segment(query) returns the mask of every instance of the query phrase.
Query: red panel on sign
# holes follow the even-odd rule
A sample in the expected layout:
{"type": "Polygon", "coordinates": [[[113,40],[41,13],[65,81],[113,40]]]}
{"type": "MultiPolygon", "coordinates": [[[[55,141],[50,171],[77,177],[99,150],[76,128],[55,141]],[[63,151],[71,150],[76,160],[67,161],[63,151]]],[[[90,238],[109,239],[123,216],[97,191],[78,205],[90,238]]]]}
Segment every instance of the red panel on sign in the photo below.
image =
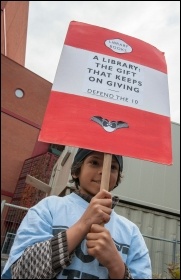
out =
{"type": "Polygon", "coordinates": [[[78,147],[87,148],[108,153],[117,154],[165,164],[172,164],[171,138],[171,128],[169,112],[169,105],[168,84],[166,70],[167,69],[163,53],[151,45],[132,37],[99,27],[81,23],[71,22],[67,34],[51,93],[39,138],[40,141],[78,147]]]}

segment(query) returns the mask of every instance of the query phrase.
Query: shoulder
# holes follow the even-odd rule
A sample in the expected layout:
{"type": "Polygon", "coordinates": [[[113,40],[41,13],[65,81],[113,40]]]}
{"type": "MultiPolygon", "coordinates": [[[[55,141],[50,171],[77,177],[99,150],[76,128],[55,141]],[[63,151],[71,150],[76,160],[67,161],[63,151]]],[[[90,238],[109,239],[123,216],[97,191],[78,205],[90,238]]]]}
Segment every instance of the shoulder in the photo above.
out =
{"type": "Polygon", "coordinates": [[[64,197],[61,197],[53,195],[44,198],[41,200],[35,205],[30,208],[27,214],[28,214],[29,217],[33,217],[38,215],[42,217],[46,217],[47,220],[49,216],[50,216],[58,210],[56,209],[61,209],[63,206],[68,204],[68,195],[64,197]]]}
{"type": "MultiPolygon", "coordinates": [[[[35,206],[40,206],[44,205],[46,206],[59,203],[61,202],[62,204],[63,202],[68,200],[69,195],[62,197],[57,196],[55,195],[51,195],[53,196],[49,196],[44,198],[38,202],[35,206]]],[[[34,207],[33,205],[32,209],[34,207]]]]}
{"type": "Polygon", "coordinates": [[[129,232],[130,233],[134,234],[135,233],[140,233],[140,231],[137,225],[133,222],[123,216],[122,216],[118,214],[114,211],[113,212],[113,216],[117,223],[117,226],[129,232]]]}

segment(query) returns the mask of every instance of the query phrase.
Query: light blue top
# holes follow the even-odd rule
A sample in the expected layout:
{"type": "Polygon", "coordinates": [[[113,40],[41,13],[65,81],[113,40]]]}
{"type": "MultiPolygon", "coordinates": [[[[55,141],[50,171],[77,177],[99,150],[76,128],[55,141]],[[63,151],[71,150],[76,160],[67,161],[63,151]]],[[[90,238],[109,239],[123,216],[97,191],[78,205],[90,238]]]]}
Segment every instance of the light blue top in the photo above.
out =
{"type": "MultiPolygon", "coordinates": [[[[10,253],[9,258],[2,272],[2,279],[11,279],[11,272],[10,267],[22,254],[27,247],[39,242],[47,240],[51,238],[57,233],[70,227],[78,221],[88,206],[89,203],[74,193],[72,193],[63,197],[54,196],[50,196],[43,199],[36,205],[29,209],[18,230],[12,247],[10,253]]],[[[117,214],[112,209],[111,220],[104,226],[109,230],[119,252],[123,260],[127,265],[132,275],[136,279],[152,279],[151,264],[147,248],[138,227],[133,223],[127,219],[117,214]]],[[[66,275],[62,275],[63,270],[57,277],[59,279],[69,279],[68,274],[71,268],[71,278],[73,280],[72,271],[76,272],[75,278],[90,279],[108,279],[108,270],[100,264],[96,259],[87,254],[86,245],[86,240],[83,240],[80,245],[76,248],[75,253],[72,259],[72,263],[66,268],[66,275]]]]}

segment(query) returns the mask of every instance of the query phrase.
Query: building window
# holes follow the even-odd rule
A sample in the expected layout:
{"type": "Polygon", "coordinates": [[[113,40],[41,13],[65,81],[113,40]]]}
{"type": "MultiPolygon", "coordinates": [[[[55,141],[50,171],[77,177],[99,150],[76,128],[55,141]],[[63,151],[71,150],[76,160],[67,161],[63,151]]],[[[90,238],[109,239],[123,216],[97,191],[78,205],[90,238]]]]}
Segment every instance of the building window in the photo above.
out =
{"type": "Polygon", "coordinates": [[[16,89],[15,92],[16,97],[21,98],[24,96],[24,91],[21,89],[16,89]]]}
{"type": "Polygon", "coordinates": [[[60,155],[63,151],[65,147],[64,145],[52,144],[50,144],[49,148],[49,152],[50,152],[58,156],[60,156],[60,155]]]}

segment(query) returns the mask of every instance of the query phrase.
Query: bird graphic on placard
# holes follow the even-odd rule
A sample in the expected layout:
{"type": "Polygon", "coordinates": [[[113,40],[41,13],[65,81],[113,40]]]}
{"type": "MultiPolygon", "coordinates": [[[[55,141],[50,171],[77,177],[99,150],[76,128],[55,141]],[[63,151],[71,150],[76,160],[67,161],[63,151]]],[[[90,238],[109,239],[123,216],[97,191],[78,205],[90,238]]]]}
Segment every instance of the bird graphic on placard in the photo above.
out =
{"type": "Polygon", "coordinates": [[[91,120],[95,122],[101,126],[108,132],[112,132],[118,129],[123,128],[129,128],[129,126],[126,122],[120,121],[109,121],[109,120],[104,118],[100,116],[94,116],[90,118],[92,119],[91,120]]]}

